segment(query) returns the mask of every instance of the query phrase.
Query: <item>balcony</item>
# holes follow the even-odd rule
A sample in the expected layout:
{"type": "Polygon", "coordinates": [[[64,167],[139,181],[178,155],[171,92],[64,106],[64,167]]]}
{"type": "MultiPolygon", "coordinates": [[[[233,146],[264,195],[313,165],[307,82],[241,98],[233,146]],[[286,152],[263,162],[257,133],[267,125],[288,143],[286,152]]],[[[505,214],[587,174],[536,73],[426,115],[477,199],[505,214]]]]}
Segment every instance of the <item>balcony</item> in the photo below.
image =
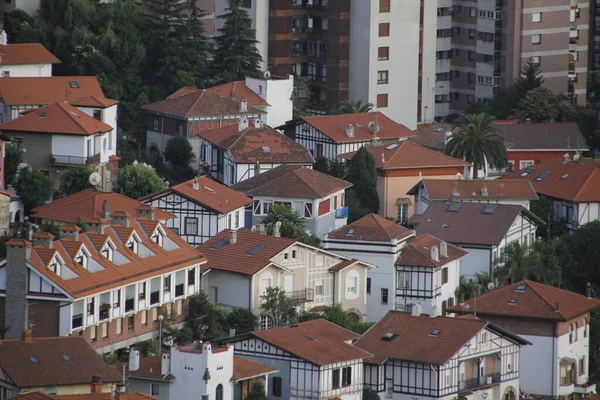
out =
{"type": "Polygon", "coordinates": [[[155,291],[157,292],[152,292],[150,295],[150,304],[153,305],[159,303],[160,293],[161,292],[155,291]]]}
{"type": "Polygon", "coordinates": [[[99,311],[99,319],[100,321],[108,319],[110,314],[110,308],[104,308],[99,311]]]}
{"type": "Polygon", "coordinates": [[[574,392],[577,393],[583,394],[587,394],[595,392],[596,388],[596,384],[592,381],[588,381],[588,382],[581,384],[575,384],[574,387],[574,392]]]}
{"type": "Polygon", "coordinates": [[[182,283],[175,286],[175,297],[183,296],[184,294],[184,284],[182,283]]]}
{"type": "Polygon", "coordinates": [[[471,390],[483,387],[486,387],[500,383],[500,373],[496,373],[488,375],[469,379],[459,382],[459,391],[462,392],[471,390]]]}
{"type": "Polygon", "coordinates": [[[97,154],[89,158],[69,155],[65,155],[51,154],[49,164],[54,166],[69,165],[94,165],[100,163],[100,154],[97,154]]]}
{"type": "Polygon", "coordinates": [[[78,314],[78,315],[73,316],[72,321],[72,329],[77,329],[82,327],[83,325],[83,318],[82,314],[78,314]]]}
{"type": "Polygon", "coordinates": [[[126,299],[125,302],[125,312],[129,312],[134,310],[134,299],[126,299]]]}
{"type": "Polygon", "coordinates": [[[305,289],[296,291],[286,292],[286,296],[291,299],[295,301],[297,305],[298,304],[308,302],[310,302],[314,300],[314,289],[311,289],[307,288],[305,289]]]}
{"type": "Polygon", "coordinates": [[[349,210],[348,207],[340,207],[342,208],[337,208],[335,211],[335,218],[338,219],[348,218],[349,214],[349,210]]]}
{"type": "Polygon", "coordinates": [[[305,2],[300,3],[302,4],[294,4],[293,7],[295,9],[313,9],[325,11],[329,10],[329,6],[328,1],[315,1],[311,3],[305,2]]]}

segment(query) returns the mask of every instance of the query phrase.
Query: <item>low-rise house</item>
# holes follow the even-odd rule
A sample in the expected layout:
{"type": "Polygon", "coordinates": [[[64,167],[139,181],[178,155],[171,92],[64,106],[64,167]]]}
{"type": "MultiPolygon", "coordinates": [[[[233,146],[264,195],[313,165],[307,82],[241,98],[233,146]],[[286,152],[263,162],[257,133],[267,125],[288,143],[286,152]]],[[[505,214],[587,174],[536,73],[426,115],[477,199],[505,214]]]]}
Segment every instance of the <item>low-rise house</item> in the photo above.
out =
{"type": "Polygon", "coordinates": [[[7,338],[19,338],[25,329],[31,329],[34,337],[67,336],[82,336],[100,353],[111,352],[158,336],[159,323],[158,316],[165,314],[172,316],[175,324],[180,324],[186,319],[188,296],[200,292],[200,266],[207,261],[192,247],[158,221],[153,219],[153,210],[147,205],[142,217],[134,220],[124,211],[113,211],[109,221],[98,218],[85,220],[86,233],[75,225],[62,225],[60,240],[55,240],[52,234],[45,232],[33,233],[33,242],[21,239],[13,239],[7,242],[7,257],[0,265],[0,288],[3,292],[0,303],[7,338]]]}
{"type": "Polygon", "coordinates": [[[564,157],[545,160],[502,178],[501,180],[508,179],[525,179],[530,181],[538,195],[547,198],[551,201],[555,219],[565,219],[570,230],[586,223],[600,219],[600,164],[594,160],[582,159],[577,161],[564,157]]]}
{"type": "Polygon", "coordinates": [[[520,361],[521,381],[521,389],[528,394],[562,399],[571,398],[578,399],[595,392],[596,385],[589,375],[590,353],[590,313],[600,306],[600,299],[591,298],[590,288],[585,296],[539,283],[525,280],[498,288],[475,298],[454,306],[448,311],[460,314],[476,314],[480,318],[517,334],[533,344],[522,349],[520,361]]]}
{"type": "Polygon", "coordinates": [[[106,364],[100,355],[96,353],[86,340],[80,337],[32,338],[31,331],[25,331],[22,339],[0,341],[0,372],[2,376],[0,383],[0,394],[3,400],[11,399],[22,393],[39,392],[56,395],[73,394],[83,395],[93,393],[110,393],[123,378],[118,368],[106,364]]]}
{"type": "Polygon", "coordinates": [[[0,51],[2,55],[0,59],[0,77],[48,77],[52,76],[52,65],[60,63],[60,60],[56,57],[40,43],[17,43],[19,44],[8,43],[6,31],[2,30],[0,33],[0,51]]]}
{"type": "Polygon", "coordinates": [[[356,346],[374,355],[365,361],[364,384],[382,397],[401,400],[409,398],[424,397],[432,399],[479,398],[490,400],[512,400],[520,398],[520,349],[527,341],[491,323],[474,318],[431,317],[420,313],[416,306],[411,313],[391,311],[356,342],[356,346]]]}
{"type": "Polygon", "coordinates": [[[234,354],[233,345],[215,346],[208,342],[196,341],[190,345],[171,347],[170,353],[166,352],[140,360],[139,350],[135,349],[130,350],[127,384],[130,389],[150,394],[158,400],[168,400],[172,399],[187,400],[194,400],[205,396],[210,399],[237,400],[244,400],[254,382],[262,382],[267,392],[269,383],[268,376],[278,370],[269,366],[234,354]]]}
{"type": "MultiPolygon", "coordinates": [[[[86,189],[66,197],[55,200],[50,203],[37,207],[32,210],[31,216],[41,223],[51,223],[59,225],[66,224],[75,224],[90,219],[99,219],[110,220],[111,216],[111,210],[117,210],[125,212],[132,216],[142,216],[144,212],[149,207],[142,202],[117,193],[108,193],[92,189],[86,189]]],[[[154,218],[164,224],[175,216],[159,208],[150,206],[150,210],[154,213],[154,218]]]]}
{"type": "MultiPolygon", "coordinates": [[[[443,179],[454,180],[462,176],[468,176],[471,164],[443,154],[438,153],[418,145],[410,141],[382,146],[369,146],[365,148],[375,157],[377,172],[377,190],[380,202],[380,215],[386,218],[392,218],[401,223],[407,223],[409,219],[414,213],[415,196],[407,195],[408,191],[424,177],[431,179],[443,179]]],[[[354,152],[340,155],[347,160],[352,159],[354,152]]]]}
{"type": "Polygon", "coordinates": [[[77,108],[65,102],[58,102],[29,111],[20,118],[13,119],[0,125],[0,131],[23,151],[24,162],[45,172],[55,181],[55,186],[60,188],[60,174],[66,167],[74,165],[84,165],[89,167],[100,174],[101,180],[98,186],[105,191],[111,191],[118,167],[118,157],[116,157],[117,135],[113,128],[109,125],[88,115],[77,108]]]}
{"type": "Polygon", "coordinates": [[[282,127],[286,135],[309,150],[315,159],[322,156],[333,160],[342,154],[355,151],[362,147],[376,143],[392,143],[405,140],[415,134],[405,126],[395,122],[380,112],[370,112],[340,115],[308,116],[289,121],[282,127]]]}
{"type": "Polygon", "coordinates": [[[246,209],[246,228],[258,225],[267,214],[270,207],[274,204],[288,206],[299,212],[305,221],[305,229],[320,238],[329,232],[347,224],[348,209],[345,205],[345,190],[350,187],[351,183],[314,170],[297,165],[281,165],[269,171],[260,174],[233,185],[232,189],[242,193],[252,198],[254,204],[246,209]]]}
{"type": "Polygon", "coordinates": [[[530,208],[530,201],[539,199],[532,185],[528,180],[524,179],[480,180],[463,180],[423,179],[406,193],[415,197],[415,214],[422,214],[433,201],[469,202],[491,204],[512,204],[530,208]]]}
{"type": "MultiPolygon", "coordinates": [[[[142,107],[148,114],[148,121],[146,138],[148,151],[151,157],[163,154],[168,141],[178,135],[183,135],[188,139],[203,132],[232,125],[237,126],[239,119],[243,117],[261,119],[262,111],[256,108],[248,107],[247,99],[233,99],[229,96],[225,97],[208,90],[204,90],[188,87],[183,87],[165,99],[142,107]]],[[[198,148],[194,148],[195,155],[199,156],[198,148]]]]}
{"type": "Polygon", "coordinates": [[[418,235],[429,234],[468,251],[468,255],[463,256],[460,268],[460,275],[470,279],[476,273],[491,273],[496,266],[504,248],[509,244],[516,242],[523,246],[531,245],[536,239],[535,233],[538,224],[543,222],[527,209],[518,205],[466,203],[451,203],[440,201],[433,201],[423,214],[415,214],[409,222],[414,225],[418,235]]]}
{"type": "Polygon", "coordinates": [[[211,175],[219,181],[229,186],[237,183],[284,164],[288,164],[312,167],[314,160],[305,148],[269,126],[263,124],[261,120],[257,118],[251,121],[244,117],[239,119],[237,124],[198,133],[196,137],[191,139],[192,146],[199,155],[200,165],[210,171],[211,175]]]}
{"type": "Polygon", "coordinates": [[[408,140],[432,150],[442,153],[444,153],[446,144],[448,139],[451,135],[454,127],[451,124],[435,122],[437,123],[420,124],[414,132],[416,134],[408,140]]]}
{"type": "Polygon", "coordinates": [[[14,398],[16,400],[156,400],[155,398],[140,392],[135,392],[127,391],[125,387],[120,383],[114,393],[101,393],[81,394],[83,395],[76,394],[54,395],[41,392],[28,393],[20,395],[14,398]]]}
{"type": "MultiPolygon", "coordinates": [[[[260,297],[270,287],[280,287],[284,289],[287,296],[295,300],[298,308],[307,311],[316,307],[339,304],[346,310],[355,314],[356,319],[362,319],[366,311],[366,297],[365,293],[367,270],[370,266],[364,263],[309,246],[291,239],[263,234],[245,229],[238,230],[225,230],[198,247],[199,251],[207,256],[209,261],[203,268],[202,288],[214,302],[232,308],[246,308],[259,315],[262,301],[260,297]]],[[[267,317],[261,316],[260,327],[264,329],[271,326],[271,322],[267,317]]],[[[273,235],[278,235],[276,227],[273,235]]]]}
{"type": "Polygon", "coordinates": [[[278,370],[271,375],[268,394],[270,399],[280,398],[293,400],[308,399],[337,399],[362,400],[363,380],[363,360],[371,356],[371,354],[352,345],[352,343],[361,336],[323,319],[319,319],[293,325],[248,333],[224,340],[233,344],[235,354],[269,365],[278,370]]]}
{"type": "Polygon", "coordinates": [[[176,217],[167,221],[166,225],[191,245],[198,246],[225,229],[238,229],[244,226],[244,212],[246,206],[252,203],[252,199],[240,194],[228,187],[218,183],[206,176],[201,176],[146,196],[140,200],[145,203],[174,215],[176,217]]]}

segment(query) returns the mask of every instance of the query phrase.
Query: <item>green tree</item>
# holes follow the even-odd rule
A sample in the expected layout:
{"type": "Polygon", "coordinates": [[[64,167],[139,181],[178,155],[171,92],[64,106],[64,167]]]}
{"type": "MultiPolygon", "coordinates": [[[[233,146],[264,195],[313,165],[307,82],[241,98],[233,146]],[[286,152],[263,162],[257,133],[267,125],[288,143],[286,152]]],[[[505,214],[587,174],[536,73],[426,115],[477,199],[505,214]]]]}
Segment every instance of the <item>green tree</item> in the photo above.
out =
{"type": "Polygon", "coordinates": [[[482,294],[488,291],[488,285],[492,280],[491,276],[487,273],[476,273],[472,279],[465,279],[464,277],[460,277],[459,287],[455,291],[455,297],[460,300],[461,299],[468,300],[477,295],[478,293],[482,294]]]}
{"type": "Polygon", "coordinates": [[[378,394],[372,389],[368,387],[363,389],[362,398],[362,400],[380,400],[380,398],[378,394]]]}
{"type": "Polygon", "coordinates": [[[507,163],[507,153],[504,139],[496,133],[493,123],[494,117],[487,114],[468,114],[463,116],[459,119],[454,127],[453,132],[446,146],[446,154],[447,154],[459,159],[465,160],[473,164],[473,178],[477,180],[478,174],[478,170],[486,166],[486,161],[490,168],[503,168],[507,163]]]}
{"type": "Polygon", "coordinates": [[[516,81],[512,84],[512,89],[519,98],[523,98],[530,91],[537,88],[541,87],[544,81],[541,70],[539,64],[535,64],[530,58],[523,67],[521,71],[521,77],[516,81]]]}
{"type": "Polygon", "coordinates": [[[536,235],[539,237],[549,240],[567,233],[567,221],[563,218],[558,218],[555,214],[552,201],[545,196],[541,195],[538,200],[534,200],[530,202],[530,210],[546,224],[538,224],[536,235]]]}
{"type": "Polygon", "coordinates": [[[178,135],[168,141],[164,151],[165,158],[171,165],[173,182],[179,182],[186,181],[194,177],[195,173],[191,166],[191,164],[197,160],[189,141],[183,135],[178,135]]]}
{"type": "Polygon", "coordinates": [[[275,226],[279,222],[281,222],[280,231],[281,236],[297,240],[312,246],[318,246],[320,243],[320,239],[313,235],[308,234],[304,229],[305,221],[298,211],[287,205],[277,205],[275,204],[270,207],[268,212],[261,222],[266,225],[267,233],[272,234],[275,226]]]}
{"type": "Polygon", "coordinates": [[[255,30],[251,28],[251,20],[247,12],[243,6],[243,0],[228,0],[228,7],[225,9],[226,13],[218,17],[224,21],[223,28],[219,29],[219,35],[215,37],[216,47],[213,58],[213,69],[214,73],[217,77],[218,82],[229,82],[239,80],[243,80],[247,77],[259,77],[262,75],[260,71],[260,65],[263,60],[256,47],[258,43],[255,30]]]}
{"type": "Polygon", "coordinates": [[[296,75],[294,78],[294,87],[292,96],[293,108],[293,118],[295,119],[306,115],[306,107],[310,99],[310,88],[308,82],[308,77],[304,76],[296,75]]]}
{"type": "Polygon", "coordinates": [[[245,400],[267,400],[267,393],[266,395],[264,384],[259,380],[258,380],[253,383],[249,392],[245,398],[245,400]]]}
{"type": "Polygon", "coordinates": [[[5,163],[4,167],[5,169],[5,181],[7,185],[12,185],[17,171],[19,166],[23,161],[23,152],[17,147],[11,144],[7,144],[5,148],[6,153],[5,156],[5,163]]]}
{"type": "Polygon", "coordinates": [[[29,214],[32,209],[42,205],[52,197],[53,185],[52,179],[39,170],[26,167],[19,170],[14,182],[14,186],[17,193],[23,202],[25,211],[25,214],[29,214]]]}
{"type": "Polygon", "coordinates": [[[494,274],[498,285],[504,277],[508,277],[514,282],[526,279],[535,281],[550,285],[560,286],[562,278],[560,260],[556,253],[556,247],[552,242],[538,241],[529,247],[522,246],[517,242],[512,243],[504,248],[501,255],[498,260],[498,265],[495,269],[494,274]]]}
{"type": "Polygon", "coordinates": [[[523,99],[518,102],[511,113],[509,118],[518,120],[522,122],[529,120],[532,122],[567,122],[571,120],[576,119],[577,111],[576,107],[571,103],[567,97],[560,95],[556,95],[546,88],[537,88],[528,92],[523,99]]]}
{"type": "Polygon", "coordinates": [[[355,101],[351,100],[346,100],[338,103],[332,108],[331,114],[343,114],[366,113],[371,112],[373,108],[373,104],[369,103],[364,103],[360,100],[355,101]]]}
{"type": "Polygon", "coordinates": [[[229,325],[227,321],[228,313],[226,308],[217,305],[209,299],[206,293],[202,292],[189,298],[189,313],[187,326],[191,329],[194,338],[203,338],[207,340],[214,340],[223,337],[228,334],[229,325]]]}
{"type": "Polygon", "coordinates": [[[74,166],[69,166],[66,171],[62,174],[60,182],[61,182],[61,189],[63,193],[67,196],[80,191],[87,189],[94,188],[89,182],[89,178],[93,171],[93,170],[86,166],[82,165],[76,165],[74,166]]]}
{"type": "Polygon", "coordinates": [[[166,187],[165,181],[160,177],[152,167],[145,164],[135,162],[120,169],[116,182],[121,194],[136,199],[163,189],[166,187]]]}
{"type": "Polygon", "coordinates": [[[377,177],[376,162],[372,154],[364,147],[361,147],[348,163],[348,179],[354,186],[347,191],[347,196],[349,196],[351,201],[347,203],[349,207],[353,207],[356,210],[366,211],[365,215],[368,213],[378,213],[380,208],[379,197],[377,191],[377,177]],[[358,204],[354,204],[352,200],[356,200],[358,204]]]}
{"type": "Polygon", "coordinates": [[[273,327],[279,327],[295,321],[297,317],[296,309],[296,305],[294,300],[286,296],[284,288],[279,287],[268,287],[263,295],[260,296],[262,303],[260,307],[261,312],[261,316],[268,317],[273,327]]]}
{"type": "Polygon", "coordinates": [[[250,332],[255,330],[257,317],[253,314],[251,310],[242,308],[237,308],[229,314],[228,319],[227,317],[229,326],[236,329],[236,334],[240,334],[250,332]]]}
{"type": "Polygon", "coordinates": [[[315,163],[313,165],[313,169],[316,171],[321,172],[327,174],[329,173],[329,161],[328,157],[320,156],[315,159],[315,163]]]}

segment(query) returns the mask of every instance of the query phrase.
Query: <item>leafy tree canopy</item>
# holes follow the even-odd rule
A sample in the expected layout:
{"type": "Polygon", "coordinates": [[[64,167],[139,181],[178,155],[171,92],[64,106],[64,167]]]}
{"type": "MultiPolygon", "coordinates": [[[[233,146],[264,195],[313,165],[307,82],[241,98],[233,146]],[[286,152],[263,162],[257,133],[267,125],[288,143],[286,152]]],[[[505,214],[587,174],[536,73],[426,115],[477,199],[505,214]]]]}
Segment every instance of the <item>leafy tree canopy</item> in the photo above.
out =
{"type": "MultiPolygon", "coordinates": [[[[347,191],[347,196],[352,198],[359,204],[354,204],[351,202],[347,202],[348,206],[352,206],[355,210],[359,209],[369,213],[378,213],[380,206],[377,190],[377,177],[376,162],[373,156],[365,147],[361,147],[348,163],[348,179],[354,186],[347,191]]],[[[350,209],[351,214],[354,211],[350,209]]]]}
{"type": "Polygon", "coordinates": [[[9,143],[5,148],[5,179],[7,185],[12,185],[19,165],[23,162],[23,152],[17,147],[9,143]]]}
{"type": "Polygon", "coordinates": [[[166,160],[168,160],[172,170],[170,176],[173,182],[180,182],[188,180],[195,176],[195,172],[191,165],[197,160],[189,141],[183,135],[178,135],[168,141],[164,152],[166,160]]]}
{"type": "Polygon", "coordinates": [[[250,332],[255,330],[257,317],[253,314],[251,310],[241,308],[237,308],[229,314],[228,319],[228,323],[230,327],[236,329],[236,334],[240,334],[250,332]]]}
{"type": "Polygon", "coordinates": [[[87,189],[94,188],[89,182],[89,178],[93,171],[92,169],[86,166],[82,165],[69,166],[66,171],[62,174],[61,179],[61,189],[64,194],[68,196],[69,195],[87,189]]]}
{"type": "Polygon", "coordinates": [[[14,182],[14,186],[18,195],[24,203],[25,213],[28,214],[34,208],[42,205],[52,197],[53,185],[53,180],[38,169],[25,167],[20,169],[14,182]]]}
{"type": "Polygon", "coordinates": [[[268,287],[263,295],[260,296],[262,303],[260,307],[261,312],[261,316],[269,318],[273,327],[279,327],[291,323],[296,320],[297,316],[296,309],[296,305],[294,300],[286,296],[284,288],[279,287],[268,287]]]}
{"type": "Polygon", "coordinates": [[[228,334],[229,325],[227,321],[228,317],[228,309],[217,305],[209,299],[206,293],[203,292],[190,297],[189,309],[188,326],[194,339],[201,338],[208,340],[213,340],[221,338],[228,334]]]}
{"type": "Polygon", "coordinates": [[[264,385],[260,380],[256,380],[252,385],[250,390],[245,399],[246,400],[267,400],[267,394],[266,394],[264,385]]]}
{"type": "Polygon", "coordinates": [[[360,100],[355,101],[351,100],[346,100],[338,103],[332,108],[331,114],[343,114],[366,113],[371,112],[373,108],[373,104],[369,103],[364,103],[360,100]]]}
{"type": "Polygon", "coordinates": [[[167,183],[160,177],[152,167],[144,164],[135,162],[120,169],[117,180],[117,185],[119,188],[121,193],[129,197],[136,199],[155,192],[165,188],[167,183]]]}
{"type": "Polygon", "coordinates": [[[281,236],[297,240],[312,246],[318,246],[320,243],[320,239],[313,235],[308,234],[305,230],[305,221],[298,211],[286,205],[279,205],[275,204],[270,207],[266,216],[262,219],[262,223],[266,225],[267,234],[272,234],[276,223],[281,222],[280,232],[281,236]]]}

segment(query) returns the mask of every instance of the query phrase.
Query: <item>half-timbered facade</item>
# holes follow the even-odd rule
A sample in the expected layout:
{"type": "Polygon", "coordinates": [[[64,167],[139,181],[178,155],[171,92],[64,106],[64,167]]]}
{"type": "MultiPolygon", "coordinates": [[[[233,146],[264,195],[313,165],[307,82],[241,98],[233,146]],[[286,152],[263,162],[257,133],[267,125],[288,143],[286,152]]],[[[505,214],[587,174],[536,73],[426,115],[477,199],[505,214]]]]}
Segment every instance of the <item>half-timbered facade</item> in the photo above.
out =
{"type": "Polygon", "coordinates": [[[250,121],[246,118],[240,118],[236,126],[231,126],[200,133],[190,141],[195,152],[199,154],[200,164],[203,168],[208,169],[213,177],[219,181],[229,186],[263,173],[284,164],[297,165],[311,167],[314,161],[307,150],[293,141],[256,118],[250,121]]]}
{"type": "Polygon", "coordinates": [[[145,203],[176,216],[166,222],[167,227],[176,233],[190,245],[198,246],[225,229],[238,229],[244,226],[244,210],[246,206],[252,203],[251,199],[205,176],[201,176],[149,195],[141,199],[145,203]]]}
{"type": "Polygon", "coordinates": [[[482,398],[492,400],[513,400],[519,397],[520,347],[529,342],[490,323],[474,318],[432,317],[420,314],[419,307],[414,307],[412,313],[391,311],[356,342],[356,346],[373,354],[372,358],[365,361],[364,384],[386,398],[406,400],[421,396],[436,399],[451,399],[461,395],[470,398],[482,398]]]}
{"type": "Polygon", "coordinates": [[[362,400],[363,380],[363,360],[371,355],[353,346],[352,342],[361,336],[322,319],[318,319],[294,325],[254,332],[229,338],[226,342],[233,343],[235,354],[269,365],[277,369],[270,377],[268,398],[273,399],[280,398],[293,400],[306,399],[328,399],[336,397],[346,400],[362,400]]]}

